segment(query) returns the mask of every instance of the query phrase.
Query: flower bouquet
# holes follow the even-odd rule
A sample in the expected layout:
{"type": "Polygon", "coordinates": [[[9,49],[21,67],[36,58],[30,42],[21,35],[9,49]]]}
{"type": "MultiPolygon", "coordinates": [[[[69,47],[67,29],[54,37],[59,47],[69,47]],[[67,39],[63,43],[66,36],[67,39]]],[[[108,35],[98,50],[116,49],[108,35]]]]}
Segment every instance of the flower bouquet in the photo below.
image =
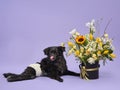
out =
{"type": "Polygon", "coordinates": [[[106,32],[104,32],[104,34],[100,37],[95,37],[94,33],[95,33],[96,30],[95,25],[95,20],[91,20],[93,21],[86,23],[87,28],[88,26],[89,32],[90,33],[83,35],[80,33],[75,30],[77,29],[73,29],[70,33],[71,34],[70,39],[67,43],[68,51],[67,49],[67,54],[68,56],[72,54],[75,56],[78,61],[80,61],[80,71],[81,69],[80,77],[84,79],[95,79],[99,78],[99,62],[100,60],[104,62],[102,63],[105,64],[106,60],[110,60],[111,61],[116,57],[114,53],[113,54],[114,48],[112,44],[112,38],[111,40],[106,32]]]}

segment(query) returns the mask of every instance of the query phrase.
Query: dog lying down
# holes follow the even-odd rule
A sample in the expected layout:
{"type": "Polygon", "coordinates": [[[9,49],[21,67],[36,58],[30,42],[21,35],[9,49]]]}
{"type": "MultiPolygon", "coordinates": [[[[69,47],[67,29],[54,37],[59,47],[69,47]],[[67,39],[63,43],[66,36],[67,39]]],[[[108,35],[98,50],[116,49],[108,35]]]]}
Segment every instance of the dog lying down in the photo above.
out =
{"type": "Polygon", "coordinates": [[[47,57],[42,59],[41,62],[38,62],[34,64],[29,65],[21,74],[5,73],[3,74],[5,78],[6,78],[8,82],[12,82],[26,80],[34,79],[39,76],[46,76],[51,78],[52,79],[59,80],[57,81],[63,82],[63,78],[62,80],[61,76],[66,75],[78,76],[81,74],[73,72],[68,70],[65,59],[63,53],[65,51],[65,47],[57,46],[53,46],[55,47],[49,47],[45,49],[44,50],[45,55],[47,55],[47,57]]]}

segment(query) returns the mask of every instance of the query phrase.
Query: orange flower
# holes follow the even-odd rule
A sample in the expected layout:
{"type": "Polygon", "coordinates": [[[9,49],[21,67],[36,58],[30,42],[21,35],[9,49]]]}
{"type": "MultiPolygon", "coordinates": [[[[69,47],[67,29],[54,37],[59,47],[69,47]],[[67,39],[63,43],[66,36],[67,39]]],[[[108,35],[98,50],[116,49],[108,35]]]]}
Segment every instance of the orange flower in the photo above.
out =
{"type": "Polygon", "coordinates": [[[80,36],[76,37],[76,42],[79,44],[84,44],[85,40],[86,40],[85,36],[81,35],[83,36],[80,36]]]}

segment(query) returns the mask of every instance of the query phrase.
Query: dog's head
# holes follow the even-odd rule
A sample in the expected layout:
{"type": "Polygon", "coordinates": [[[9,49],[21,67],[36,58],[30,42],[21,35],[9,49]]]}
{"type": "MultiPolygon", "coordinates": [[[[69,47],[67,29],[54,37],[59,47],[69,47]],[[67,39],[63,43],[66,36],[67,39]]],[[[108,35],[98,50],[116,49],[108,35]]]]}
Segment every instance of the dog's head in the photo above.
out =
{"type": "Polygon", "coordinates": [[[44,50],[44,54],[47,55],[50,60],[53,61],[57,59],[57,57],[62,56],[64,51],[65,51],[65,47],[59,46],[52,46],[54,47],[49,47],[45,49],[44,50]]]}

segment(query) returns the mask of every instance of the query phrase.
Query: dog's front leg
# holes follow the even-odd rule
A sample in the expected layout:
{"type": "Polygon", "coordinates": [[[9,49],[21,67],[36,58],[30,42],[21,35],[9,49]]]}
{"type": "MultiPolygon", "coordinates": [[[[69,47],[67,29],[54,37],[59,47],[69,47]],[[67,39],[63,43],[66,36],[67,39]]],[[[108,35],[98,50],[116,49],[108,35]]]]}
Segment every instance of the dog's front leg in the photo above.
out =
{"type": "Polygon", "coordinates": [[[55,72],[51,72],[48,74],[48,78],[49,77],[52,79],[54,79],[60,82],[63,82],[63,80],[58,73],[58,72],[53,71],[55,72]]]}
{"type": "Polygon", "coordinates": [[[60,76],[57,76],[54,78],[60,82],[63,82],[63,80],[60,76]]]}

